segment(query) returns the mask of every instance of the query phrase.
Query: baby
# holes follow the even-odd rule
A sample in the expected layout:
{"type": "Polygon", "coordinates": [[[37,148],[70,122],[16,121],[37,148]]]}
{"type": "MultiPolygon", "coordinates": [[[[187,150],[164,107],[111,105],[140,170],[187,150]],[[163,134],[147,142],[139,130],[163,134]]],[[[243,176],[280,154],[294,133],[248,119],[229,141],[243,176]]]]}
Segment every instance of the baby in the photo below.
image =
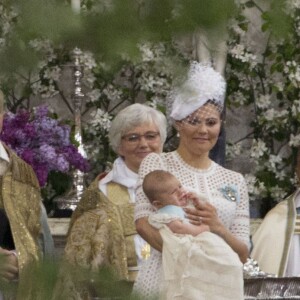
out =
{"type": "Polygon", "coordinates": [[[191,224],[188,219],[185,218],[185,214],[183,207],[189,206],[189,199],[192,195],[192,193],[186,191],[176,177],[166,171],[160,170],[156,170],[145,176],[143,183],[143,188],[144,192],[151,203],[157,210],[155,214],[152,214],[149,218],[149,223],[153,226],[159,229],[161,226],[158,224],[166,224],[173,233],[182,234],[188,234],[195,236],[205,231],[209,231],[209,226],[202,224],[199,226],[191,224]]]}
{"type": "Polygon", "coordinates": [[[176,299],[203,300],[207,299],[214,300],[237,300],[244,299],[243,294],[243,268],[238,256],[223,239],[209,230],[209,226],[205,224],[197,225],[190,224],[184,213],[183,207],[190,205],[190,198],[198,198],[199,201],[203,201],[195,193],[189,192],[183,188],[180,182],[169,172],[161,170],[155,170],[146,175],[143,182],[143,188],[144,192],[156,210],[148,219],[150,224],[159,230],[163,240],[161,285],[159,292],[159,299],[176,299]]]}

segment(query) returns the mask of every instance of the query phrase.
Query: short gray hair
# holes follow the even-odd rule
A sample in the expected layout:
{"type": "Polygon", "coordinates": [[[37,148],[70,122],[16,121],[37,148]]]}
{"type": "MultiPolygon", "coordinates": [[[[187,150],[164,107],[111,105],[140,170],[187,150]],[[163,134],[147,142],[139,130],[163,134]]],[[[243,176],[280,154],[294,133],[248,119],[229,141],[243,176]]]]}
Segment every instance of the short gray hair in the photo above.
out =
{"type": "Polygon", "coordinates": [[[142,104],[136,103],[126,107],[117,114],[113,120],[109,132],[109,136],[110,144],[113,150],[118,154],[118,149],[121,143],[121,138],[131,130],[138,126],[145,124],[154,124],[158,128],[160,135],[162,147],[167,137],[167,125],[166,118],[163,113],[149,106],[142,104]]]}

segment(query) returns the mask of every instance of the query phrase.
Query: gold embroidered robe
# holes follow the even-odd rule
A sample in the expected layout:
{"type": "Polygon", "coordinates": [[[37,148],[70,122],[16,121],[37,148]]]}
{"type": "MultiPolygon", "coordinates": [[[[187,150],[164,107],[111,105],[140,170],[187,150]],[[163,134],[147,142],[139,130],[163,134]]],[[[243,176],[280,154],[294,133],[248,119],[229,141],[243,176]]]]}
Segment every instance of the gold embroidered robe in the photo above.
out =
{"type": "Polygon", "coordinates": [[[65,258],[69,263],[96,270],[103,266],[111,266],[115,271],[121,280],[133,281],[128,270],[128,266],[136,266],[137,264],[134,241],[134,235],[137,234],[134,222],[134,204],[128,201],[129,197],[127,188],[115,183],[108,183],[108,195],[110,184],[112,189],[120,189],[123,196],[115,197],[115,199],[110,199],[103,194],[98,187],[99,181],[98,177],[84,193],[80,202],[72,216],[65,249],[65,258]]]}
{"type": "Polygon", "coordinates": [[[28,277],[27,268],[30,268],[31,264],[39,261],[41,256],[38,244],[38,238],[40,231],[40,203],[41,199],[39,183],[34,172],[30,166],[16,155],[13,151],[5,147],[10,159],[8,168],[2,178],[2,185],[0,201],[0,206],[4,208],[9,221],[18,258],[19,270],[19,279],[17,299],[28,300],[39,299],[34,296],[34,282],[28,277]]]}

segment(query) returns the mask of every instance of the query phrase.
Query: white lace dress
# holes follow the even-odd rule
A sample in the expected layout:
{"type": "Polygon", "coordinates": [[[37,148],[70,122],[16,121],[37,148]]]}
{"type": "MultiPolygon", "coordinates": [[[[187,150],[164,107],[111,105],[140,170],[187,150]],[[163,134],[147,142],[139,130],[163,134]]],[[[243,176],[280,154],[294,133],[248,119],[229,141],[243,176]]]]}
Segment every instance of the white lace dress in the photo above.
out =
{"type": "MultiPolygon", "coordinates": [[[[138,184],[136,195],[135,218],[136,220],[143,217],[148,217],[153,211],[152,206],[143,192],[141,184],[145,175],[154,170],[159,169],[168,170],[177,177],[183,186],[194,190],[205,195],[209,202],[216,207],[220,219],[226,228],[228,228],[234,236],[249,246],[250,245],[249,234],[249,207],[247,187],[244,179],[242,175],[238,173],[224,168],[213,162],[208,170],[200,170],[192,167],[184,162],[176,151],[175,152],[156,154],[149,154],[143,161],[140,167],[138,184]]],[[[159,285],[161,280],[162,270],[162,254],[154,249],[151,249],[151,256],[140,271],[134,286],[134,293],[138,293],[144,299],[155,297],[159,296],[159,285]]]]}

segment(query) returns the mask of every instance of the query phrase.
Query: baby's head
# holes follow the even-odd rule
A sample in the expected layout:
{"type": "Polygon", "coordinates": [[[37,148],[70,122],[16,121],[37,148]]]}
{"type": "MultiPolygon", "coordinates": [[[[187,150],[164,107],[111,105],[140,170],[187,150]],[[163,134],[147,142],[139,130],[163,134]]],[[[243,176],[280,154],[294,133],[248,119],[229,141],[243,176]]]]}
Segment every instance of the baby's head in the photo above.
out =
{"type": "Polygon", "coordinates": [[[145,194],[153,206],[154,206],[158,209],[168,205],[186,206],[187,202],[186,195],[186,191],[183,189],[181,184],[176,177],[169,172],[162,170],[156,170],[147,174],[144,179],[143,184],[143,189],[145,194]]]}

